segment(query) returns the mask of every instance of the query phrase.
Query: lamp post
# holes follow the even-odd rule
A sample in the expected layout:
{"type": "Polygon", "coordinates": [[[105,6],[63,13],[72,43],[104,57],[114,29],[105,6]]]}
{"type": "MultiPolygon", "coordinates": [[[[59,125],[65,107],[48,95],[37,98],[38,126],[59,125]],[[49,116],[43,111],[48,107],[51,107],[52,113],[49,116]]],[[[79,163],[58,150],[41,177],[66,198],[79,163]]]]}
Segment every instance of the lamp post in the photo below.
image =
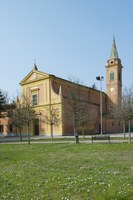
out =
{"type": "Polygon", "coordinates": [[[100,81],[100,122],[101,126],[100,127],[100,132],[102,136],[102,82],[104,79],[104,77],[102,76],[98,76],[97,75],[96,80],[100,81]]]}

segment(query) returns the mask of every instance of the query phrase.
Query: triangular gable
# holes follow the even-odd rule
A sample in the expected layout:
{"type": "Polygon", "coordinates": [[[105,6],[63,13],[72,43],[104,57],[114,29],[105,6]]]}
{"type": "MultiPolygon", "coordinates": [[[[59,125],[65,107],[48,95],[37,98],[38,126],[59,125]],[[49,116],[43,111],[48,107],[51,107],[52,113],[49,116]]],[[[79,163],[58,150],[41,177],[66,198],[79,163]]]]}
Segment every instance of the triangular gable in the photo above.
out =
{"type": "Polygon", "coordinates": [[[49,74],[44,73],[37,70],[35,70],[33,69],[20,83],[20,85],[22,85],[36,81],[48,78],[49,76],[49,74]]]}

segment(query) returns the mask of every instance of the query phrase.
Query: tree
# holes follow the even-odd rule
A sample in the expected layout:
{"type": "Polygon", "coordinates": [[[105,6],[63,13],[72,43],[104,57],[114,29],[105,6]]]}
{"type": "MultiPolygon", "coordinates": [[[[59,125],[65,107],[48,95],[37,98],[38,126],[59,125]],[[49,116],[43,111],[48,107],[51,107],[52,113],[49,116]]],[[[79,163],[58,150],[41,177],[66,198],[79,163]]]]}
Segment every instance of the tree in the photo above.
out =
{"type": "Polygon", "coordinates": [[[24,116],[23,109],[22,110],[20,103],[17,107],[16,105],[16,108],[14,112],[13,111],[12,121],[13,125],[17,128],[18,128],[20,135],[20,141],[22,141],[22,129],[25,124],[24,116]]]}
{"type": "Polygon", "coordinates": [[[68,80],[71,82],[75,83],[79,85],[80,84],[81,85],[85,85],[83,81],[82,81],[78,78],[75,76],[71,76],[73,75],[69,76],[68,75],[68,80]]]}
{"type": "Polygon", "coordinates": [[[70,95],[67,95],[67,97],[64,93],[63,97],[67,104],[67,107],[65,109],[66,117],[71,115],[72,120],[73,122],[74,132],[75,140],[76,144],[79,143],[79,135],[78,130],[79,124],[81,125],[84,130],[86,124],[88,124],[89,120],[89,112],[91,111],[86,112],[87,108],[89,107],[89,103],[86,99],[85,94],[83,91],[81,95],[80,88],[82,85],[78,83],[80,83],[79,79],[74,79],[73,81],[71,80],[73,83],[72,89],[70,95]]]}
{"type": "Polygon", "coordinates": [[[125,131],[125,125],[126,121],[128,121],[128,125],[129,137],[129,143],[131,143],[131,119],[133,119],[133,86],[132,84],[129,88],[125,88],[122,95],[121,101],[117,107],[116,109],[116,113],[115,113],[118,117],[122,119],[124,124],[124,133],[125,131]]]}
{"type": "Polygon", "coordinates": [[[60,121],[61,121],[59,111],[59,109],[53,106],[49,106],[51,107],[47,108],[46,112],[42,117],[41,123],[42,122],[46,124],[50,125],[50,128],[51,138],[53,141],[53,127],[57,125],[59,125],[60,121]]]}
{"type": "Polygon", "coordinates": [[[126,124],[127,116],[126,107],[127,107],[126,103],[126,99],[124,95],[123,95],[120,102],[119,103],[116,107],[116,109],[113,109],[114,115],[115,116],[119,118],[123,121],[123,130],[124,138],[125,138],[126,124]]]}
{"type": "Polygon", "coordinates": [[[71,107],[73,115],[74,129],[74,133],[76,144],[79,143],[78,132],[77,132],[78,118],[79,111],[78,100],[77,92],[73,92],[72,95],[72,100],[71,107]]]}
{"type": "Polygon", "coordinates": [[[71,94],[71,101],[72,99],[71,107],[73,115],[74,129],[74,133],[76,144],[79,143],[79,137],[77,127],[78,129],[79,121],[82,125],[82,127],[84,127],[86,123],[85,120],[83,120],[83,118],[86,119],[83,116],[86,116],[85,115],[85,111],[84,113],[85,109],[84,111],[83,106],[84,99],[81,100],[79,96],[79,94],[80,86],[83,85],[83,80],[82,82],[79,78],[73,77],[74,78],[69,78],[74,84],[75,82],[75,86],[74,89],[71,94]],[[83,117],[82,120],[81,119],[81,114],[82,114],[82,118],[83,117]],[[82,102],[82,107],[81,105],[82,102]]]}
{"type": "Polygon", "coordinates": [[[17,106],[17,107],[14,113],[13,120],[14,125],[19,129],[20,133],[20,139],[22,139],[22,137],[21,133],[22,127],[26,126],[27,127],[28,139],[28,144],[30,144],[30,126],[33,122],[33,121],[36,117],[36,113],[34,108],[32,104],[29,99],[25,96],[23,95],[21,98],[21,103],[18,99],[17,106]]]}
{"type": "Polygon", "coordinates": [[[0,117],[4,118],[5,117],[9,117],[10,119],[10,116],[9,116],[11,112],[15,107],[14,102],[10,102],[9,99],[8,93],[0,90],[0,117]]]}
{"type": "Polygon", "coordinates": [[[28,144],[30,144],[30,131],[29,133],[30,129],[30,125],[34,122],[33,121],[36,117],[36,113],[34,107],[33,108],[33,104],[34,103],[30,102],[30,99],[23,95],[23,99],[22,110],[23,115],[21,116],[23,116],[24,124],[26,124],[27,128],[28,136],[28,144]]]}
{"type": "Polygon", "coordinates": [[[0,110],[1,112],[4,108],[4,106],[6,102],[6,98],[1,90],[0,91],[0,110]]]}
{"type": "Polygon", "coordinates": [[[2,126],[3,127],[6,127],[6,129],[4,128],[4,129],[6,132],[7,134],[10,130],[10,132],[15,132],[14,126],[13,128],[12,124],[13,126],[12,121],[12,115],[15,108],[15,104],[14,101],[10,101],[9,97],[7,92],[3,91],[0,90],[0,118],[2,118],[3,119],[2,126]]]}
{"type": "Polygon", "coordinates": [[[91,109],[89,105],[84,102],[81,102],[80,104],[80,108],[79,110],[77,122],[78,122],[78,126],[82,128],[82,133],[84,139],[85,137],[85,128],[87,127],[88,123],[92,121],[96,113],[97,112],[93,109],[91,109]]]}

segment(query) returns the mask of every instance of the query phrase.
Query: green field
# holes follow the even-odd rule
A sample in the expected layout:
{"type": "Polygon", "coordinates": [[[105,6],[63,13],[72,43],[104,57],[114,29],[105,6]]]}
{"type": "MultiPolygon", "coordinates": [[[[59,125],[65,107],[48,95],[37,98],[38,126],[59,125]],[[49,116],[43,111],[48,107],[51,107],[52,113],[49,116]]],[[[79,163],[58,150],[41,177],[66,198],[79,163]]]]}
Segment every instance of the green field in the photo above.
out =
{"type": "Polygon", "coordinates": [[[129,145],[128,143],[122,143],[120,144],[44,144],[33,144],[29,145],[25,144],[0,144],[0,200],[6,199],[7,200],[84,200],[115,200],[119,199],[124,200],[133,200],[133,144],[129,145]]]}

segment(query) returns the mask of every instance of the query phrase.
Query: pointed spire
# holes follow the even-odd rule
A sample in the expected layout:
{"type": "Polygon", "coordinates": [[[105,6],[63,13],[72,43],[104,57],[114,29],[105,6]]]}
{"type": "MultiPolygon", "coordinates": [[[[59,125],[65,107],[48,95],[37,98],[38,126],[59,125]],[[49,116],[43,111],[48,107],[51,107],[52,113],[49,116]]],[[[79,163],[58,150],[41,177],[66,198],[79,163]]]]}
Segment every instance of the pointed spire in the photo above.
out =
{"type": "Polygon", "coordinates": [[[110,57],[110,59],[114,58],[118,58],[118,54],[115,41],[115,37],[113,37],[112,49],[110,57]]]}
{"type": "Polygon", "coordinates": [[[34,65],[33,69],[36,70],[38,70],[36,63],[36,60],[34,58],[34,65]]]}

